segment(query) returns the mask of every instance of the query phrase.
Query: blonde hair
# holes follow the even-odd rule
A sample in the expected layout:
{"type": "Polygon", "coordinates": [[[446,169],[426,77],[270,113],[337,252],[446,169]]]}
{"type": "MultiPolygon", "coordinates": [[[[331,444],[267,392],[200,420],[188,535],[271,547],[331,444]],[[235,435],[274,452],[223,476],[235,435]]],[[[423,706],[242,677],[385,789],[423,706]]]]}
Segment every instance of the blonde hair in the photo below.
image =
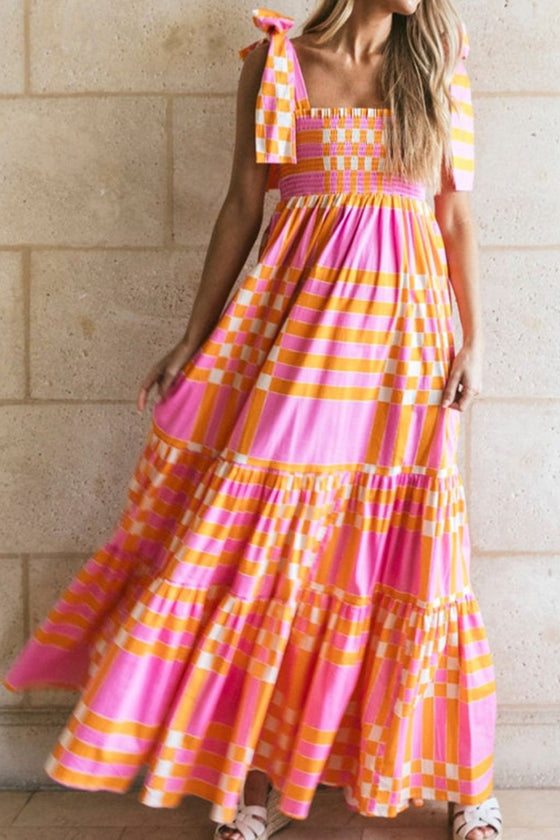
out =
{"type": "MultiPolygon", "coordinates": [[[[436,193],[441,189],[441,167],[450,172],[452,164],[450,111],[453,103],[449,88],[460,53],[462,42],[462,21],[450,0],[422,0],[415,12],[410,15],[393,14],[391,29],[383,54],[380,82],[384,102],[391,112],[391,119],[387,120],[386,143],[387,170],[408,179],[423,182],[436,193]]],[[[304,22],[301,34],[316,33],[318,43],[324,43],[343,25],[352,13],[354,0],[322,0],[317,8],[304,22]]]]}

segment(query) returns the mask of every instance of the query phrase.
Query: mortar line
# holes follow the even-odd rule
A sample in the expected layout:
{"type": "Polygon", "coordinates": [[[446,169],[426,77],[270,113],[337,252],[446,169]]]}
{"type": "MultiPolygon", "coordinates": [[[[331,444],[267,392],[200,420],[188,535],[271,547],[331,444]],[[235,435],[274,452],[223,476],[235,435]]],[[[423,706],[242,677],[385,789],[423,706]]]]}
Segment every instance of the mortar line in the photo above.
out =
{"type": "Polygon", "coordinates": [[[476,396],[476,403],[480,404],[485,403],[515,404],[524,403],[531,405],[538,403],[546,404],[547,403],[554,403],[560,401],[560,397],[552,396],[541,396],[537,395],[533,396],[529,395],[525,396],[495,396],[490,395],[486,396],[476,396]]]}
{"type": "Polygon", "coordinates": [[[52,398],[30,397],[22,399],[14,399],[4,398],[0,399],[0,406],[28,405],[71,405],[75,406],[84,405],[106,405],[129,406],[136,405],[135,399],[99,398],[77,398],[73,399],[69,398],[52,398]]]}
{"type": "Polygon", "coordinates": [[[0,92],[0,100],[8,100],[31,99],[43,100],[47,99],[114,98],[155,98],[168,100],[176,97],[187,98],[196,98],[205,100],[212,99],[235,99],[237,91],[213,92],[198,92],[159,90],[136,91],[130,90],[123,91],[107,90],[55,91],[42,92],[29,90],[29,93],[15,92],[0,92]]]}
{"type": "Polygon", "coordinates": [[[161,245],[140,245],[136,246],[132,245],[83,245],[36,243],[30,246],[23,243],[14,243],[10,245],[6,244],[0,245],[0,252],[6,252],[21,251],[26,248],[36,251],[45,251],[49,252],[66,251],[79,252],[90,251],[102,253],[110,251],[139,253],[146,252],[156,252],[166,253],[171,250],[190,252],[195,251],[205,252],[208,247],[202,244],[194,245],[169,244],[161,245]]]}
{"type": "Polygon", "coordinates": [[[472,497],[472,486],[473,488],[471,461],[472,443],[471,438],[472,432],[471,413],[469,410],[465,418],[462,418],[466,421],[465,424],[465,479],[467,502],[467,507],[470,508],[472,497]]]}
{"type": "Polygon", "coordinates": [[[24,0],[23,5],[23,48],[24,76],[24,91],[23,96],[27,98],[31,92],[31,81],[30,28],[30,4],[31,0],[24,0]]]}
{"type": "Polygon", "coordinates": [[[541,710],[560,711],[560,702],[545,703],[541,702],[534,703],[530,702],[524,703],[500,703],[500,707],[504,712],[510,709],[526,711],[527,712],[541,710]]]}
{"type": "Polygon", "coordinates": [[[522,98],[533,97],[554,98],[560,96],[560,91],[533,91],[529,90],[503,91],[491,91],[475,90],[473,87],[473,98],[522,98]]]}
{"type": "MultiPolygon", "coordinates": [[[[560,554],[560,547],[558,550],[508,549],[479,549],[475,546],[472,546],[472,556],[488,558],[517,557],[545,558],[556,559],[560,554]]],[[[76,561],[85,560],[89,559],[95,551],[95,547],[91,551],[78,553],[74,552],[55,551],[49,552],[31,552],[29,556],[39,559],[49,559],[53,558],[76,561]]],[[[0,552],[0,561],[6,559],[14,559],[14,552],[4,552],[0,552]]]]}
{"type": "Polygon", "coordinates": [[[31,335],[31,257],[30,248],[24,247],[21,253],[21,276],[23,300],[23,314],[24,358],[24,391],[25,399],[31,399],[31,351],[30,347],[31,335]]]}
{"type": "MultiPolygon", "coordinates": [[[[237,90],[225,91],[208,91],[152,90],[108,90],[48,91],[31,91],[28,85],[28,93],[6,92],[0,93],[0,99],[20,99],[24,98],[39,99],[58,98],[129,97],[161,97],[165,98],[188,97],[206,99],[213,99],[234,98],[237,90]]],[[[560,97],[560,91],[519,90],[509,91],[483,91],[473,89],[473,99],[499,99],[532,98],[537,97],[552,99],[560,97]]],[[[27,18],[24,18],[24,31],[26,31],[26,47],[29,34],[27,25],[27,18]]],[[[30,61],[28,61],[28,72],[30,78],[30,61]]],[[[30,1],[26,0],[24,10],[30,1]]]]}
{"type": "Polygon", "coordinates": [[[506,252],[510,253],[512,251],[547,251],[551,250],[555,251],[560,249],[560,244],[542,244],[528,245],[506,244],[489,244],[485,245],[479,245],[479,249],[482,251],[491,251],[506,252]]]}
{"type": "Polygon", "coordinates": [[[167,241],[169,246],[173,246],[175,236],[174,213],[174,102],[173,97],[169,97],[166,104],[166,117],[165,121],[166,133],[166,153],[167,175],[167,191],[166,220],[167,241]]]}
{"type": "MultiPolygon", "coordinates": [[[[132,406],[136,405],[136,399],[100,398],[48,398],[32,397],[24,399],[14,399],[4,398],[0,399],[0,406],[25,405],[71,405],[75,406],[82,405],[105,405],[132,406]]],[[[560,396],[530,396],[498,396],[476,397],[476,403],[481,404],[525,405],[524,404],[532,406],[540,404],[544,406],[548,404],[554,406],[560,403],[560,396]]]]}
{"type": "MultiPolygon", "coordinates": [[[[22,605],[23,645],[25,645],[30,634],[30,597],[29,574],[29,569],[30,555],[26,553],[21,556],[21,574],[22,596],[22,605]]],[[[27,708],[31,706],[31,699],[28,692],[25,692],[22,699],[21,708],[27,708]]]]}
{"type": "MultiPolygon", "coordinates": [[[[138,253],[146,252],[165,253],[171,250],[188,252],[197,251],[202,253],[206,252],[208,246],[203,244],[185,245],[179,243],[171,242],[170,244],[160,245],[84,245],[37,243],[30,245],[24,243],[0,244],[0,252],[6,252],[21,251],[26,248],[36,251],[74,251],[79,252],[92,251],[101,253],[115,251],[138,253]]],[[[536,244],[535,245],[510,243],[511,244],[479,244],[479,250],[486,252],[493,251],[510,253],[514,251],[533,252],[560,251],[560,243],[536,244]]]]}
{"type": "Polygon", "coordinates": [[[557,550],[540,550],[529,549],[525,550],[519,549],[482,549],[473,544],[471,548],[471,552],[473,556],[475,555],[486,558],[501,558],[507,555],[508,558],[513,557],[529,557],[540,558],[557,558],[560,554],[560,548],[557,550]]]}
{"type": "MultiPolygon", "coordinates": [[[[78,561],[91,558],[91,552],[83,551],[85,552],[43,551],[32,551],[20,555],[22,558],[25,557],[41,559],[49,559],[55,557],[58,559],[73,560],[78,561]]],[[[14,552],[0,552],[0,559],[13,559],[14,555],[14,552]]]]}

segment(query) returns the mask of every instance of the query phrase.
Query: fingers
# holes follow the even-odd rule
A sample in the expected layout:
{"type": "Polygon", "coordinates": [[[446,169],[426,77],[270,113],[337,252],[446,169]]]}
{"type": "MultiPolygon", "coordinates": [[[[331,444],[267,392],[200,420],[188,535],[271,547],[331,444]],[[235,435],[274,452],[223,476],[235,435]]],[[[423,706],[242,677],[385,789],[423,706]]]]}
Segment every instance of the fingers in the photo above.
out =
{"type": "Polygon", "coordinates": [[[157,382],[159,394],[156,398],[156,402],[165,399],[178,374],[184,367],[186,363],[193,353],[193,348],[179,341],[179,344],[158,362],[150,371],[142,383],[137,398],[137,412],[142,414],[151,389],[157,382]]]}
{"type": "Polygon", "coordinates": [[[442,402],[442,406],[458,410],[464,412],[470,405],[473,400],[480,392],[476,389],[470,386],[465,386],[460,382],[453,393],[446,385],[442,402]]]}
{"type": "Polygon", "coordinates": [[[157,383],[159,392],[155,402],[165,399],[170,388],[174,382],[180,369],[176,366],[162,368],[160,363],[152,369],[142,384],[138,395],[137,404],[137,412],[142,413],[145,407],[147,398],[152,387],[157,383]]]}
{"type": "Polygon", "coordinates": [[[461,383],[461,371],[453,365],[445,386],[442,397],[442,406],[445,407],[453,405],[457,406],[456,398],[459,391],[459,387],[461,383]]]}
{"type": "Polygon", "coordinates": [[[449,407],[463,412],[468,408],[475,396],[481,391],[472,384],[471,371],[459,362],[458,357],[455,357],[442,396],[441,407],[449,407]]]}
{"type": "Polygon", "coordinates": [[[159,364],[153,367],[141,384],[137,400],[137,412],[142,413],[145,407],[147,398],[152,387],[161,375],[161,369],[159,364]]]}
{"type": "Polygon", "coordinates": [[[474,399],[474,397],[478,395],[479,391],[471,387],[467,386],[463,387],[459,398],[457,402],[457,408],[461,411],[465,411],[469,406],[474,399]]]}
{"type": "Polygon", "coordinates": [[[158,402],[166,397],[168,392],[176,377],[179,369],[175,367],[167,368],[162,372],[159,382],[159,395],[156,399],[158,402]]]}

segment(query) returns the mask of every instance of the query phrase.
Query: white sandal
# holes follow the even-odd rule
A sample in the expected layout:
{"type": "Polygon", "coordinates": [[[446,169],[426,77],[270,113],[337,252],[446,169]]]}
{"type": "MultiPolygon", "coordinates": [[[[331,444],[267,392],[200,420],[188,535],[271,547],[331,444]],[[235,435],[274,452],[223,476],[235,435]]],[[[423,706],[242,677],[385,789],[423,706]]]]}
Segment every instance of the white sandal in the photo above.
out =
{"type": "Polygon", "coordinates": [[[460,803],[448,802],[448,817],[450,830],[449,834],[450,840],[464,840],[473,829],[488,826],[494,829],[494,833],[483,840],[500,840],[502,836],[502,818],[497,798],[492,796],[481,803],[474,805],[464,805],[460,803]]]}
{"type": "Polygon", "coordinates": [[[245,840],[267,840],[291,822],[292,818],[282,812],[277,808],[281,793],[269,785],[266,807],[257,805],[246,805],[244,801],[244,793],[242,789],[236,816],[232,823],[222,823],[217,826],[214,833],[214,840],[224,840],[224,836],[221,832],[221,828],[226,827],[237,830],[245,840]],[[265,822],[256,818],[261,816],[265,822]]]}

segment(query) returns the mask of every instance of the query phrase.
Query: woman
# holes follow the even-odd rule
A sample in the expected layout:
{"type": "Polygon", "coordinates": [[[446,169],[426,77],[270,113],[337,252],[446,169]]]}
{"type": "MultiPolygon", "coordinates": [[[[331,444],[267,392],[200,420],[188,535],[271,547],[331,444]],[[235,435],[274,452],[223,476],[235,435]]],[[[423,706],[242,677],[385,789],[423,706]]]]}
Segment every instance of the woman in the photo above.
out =
{"type": "Polygon", "coordinates": [[[427,798],[449,802],[451,836],[470,840],[499,836],[501,821],[497,800],[491,796],[495,701],[493,665],[480,611],[469,581],[469,542],[464,491],[456,460],[460,416],[481,388],[482,340],[474,228],[467,193],[473,188],[472,109],[466,68],[467,36],[449,0],[324,0],[293,42],[286,35],[294,21],[270,10],[254,10],[254,21],[268,36],[244,48],[238,95],[236,142],[229,191],[213,231],[199,290],[185,335],[150,371],[137,395],[140,413],[154,384],[160,389],[150,434],[131,481],[125,510],[113,538],[88,561],[47,616],[3,681],[12,691],[42,685],[77,686],[83,693],[44,767],[52,778],[72,787],[125,791],[143,763],[149,764],[139,800],[155,807],[176,807],[187,792],[211,800],[216,839],[264,840],[292,818],[305,819],[318,783],[342,787],[349,808],[367,816],[391,816],[427,798]],[[278,185],[281,194],[260,244],[258,263],[223,306],[261,228],[265,190],[278,185]],[[452,329],[450,282],[459,303],[463,345],[456,353],[452,329]],[[427,187],[435,192],[435,216],[426,200],[427,187]]]}

